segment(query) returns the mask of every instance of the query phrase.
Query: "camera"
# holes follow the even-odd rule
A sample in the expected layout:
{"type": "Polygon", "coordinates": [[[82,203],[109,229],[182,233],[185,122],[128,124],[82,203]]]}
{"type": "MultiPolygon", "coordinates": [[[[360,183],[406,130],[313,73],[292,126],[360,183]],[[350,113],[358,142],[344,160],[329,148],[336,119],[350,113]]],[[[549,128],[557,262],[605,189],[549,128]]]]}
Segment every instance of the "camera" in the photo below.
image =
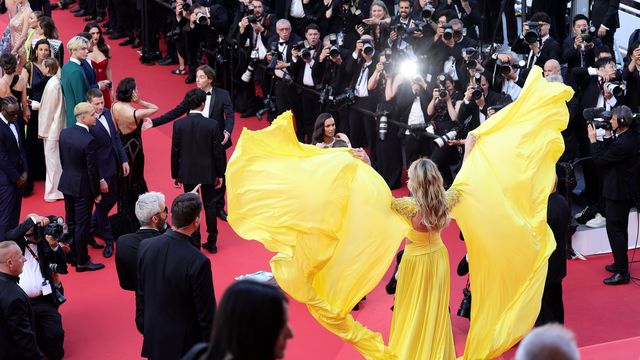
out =
{"type": "Polygon", "coordinates": [[[353,89],[345,89],[344,93],[341,94],[334,98],[333,103],[336,107],[348,106],[353,105],[356,101],[356,97],[353,89]]]}
{"type": "Polygon", "coordinates": [[[430,19],[432,16],[435,10],[433,6],[429,1],[423,8],[421,14],[422,18],[425,19],[430,19]]]}
{"type": "Polygon", "coordinates": [[[616,97],[619,97],[623,95],[626,89],[626,84],[621,82],[610,82],[605,84],[605,88],[610,92],[616,97]]]}
{"type": "Polygon", "coordinates": [[[465,67],[468,69],[475,69],[477,66],[477,61],[474,59],[470,59],[465,61],[465,67]]]}
{"type": "Polygon", "coordinates": [[[329,41],[332,46],[337,46],[338,44],[338,39],[336,34],[334,33],[330,34],[329,35],[329,41]]]}
{"type": "Polygon", "coordinates": [[[392,25],[390,26],[390,30],[391,32],[395,32],[397,34],[398,38],[404,37],[406,35],[407,29],[402,23],[397,23],[399,24],[392,25]]]}
{"type": "Polygon", "coordinates": [[[270,111],[268,112],[275,113],[277,112],[276,104],[272,96],[268,95],[264,98],[263,104],[263,108],[259,110],[256,114],[256,117],[260,120],[265,112],[270,111]]]}
{"type": "Polygon", "coordinates": [[[408,36],[412,36],[417,33],[423,33],[424,31],[424,27],[426,26],[426,22],[417,20],[413,20],[413,26],[407,29],[406,31],[406,35],[408,36]]]}
{"type": "Polygon", "coordinates": [[[257,24],[258,22],[258,18],[254,15],[253,14],[248,16],[247,17],[248,21],[252,24],[257,24]]]}
{"type": "Polygon", "coordinates": [[[611,126],[610,121],[612,117],[611,111],[607,111],[601,107],[594,107],[590,108],[585,108],[583,111],[583,116],[588,123],[594,126],[595,129],[611,130],[611,126]]]}
{"type": "Polygon", "coordinates": [[[326,85],[321,91],[319,95],[319,102],[321,105],[325,105],[329,103],[330,103],[333,98],[332,96],[334,91],[333,87],[329,86],[331,85],[326,85]]]}
{"type": "Polygon", "coordinates": [[[522,68],[526,66],[526,63],[522,60],[518,62],[518,64],[503,63],[498,59],[496,62],[496,68],[499,69],[500,73],[504,76],[506,76],[510,73],[512,69],[514,70],[522,68]]]}
{"type": "Polygon", "coordinates": [[[581,30],[581,34],[580,35],[583,41],[587,43],[592,43],[594,39],[596,36],[596,28],[593,26],[589,26],[588,28],[584,29],[581,30]]]}
{"type": "Polygon", "coordinates": [[[329,55],[331,58],[335,58],[339,56],[340,55],[340,51],[338,46],[334,45],[329,49],[329,55]]]}
{"type": "Polygon", "coordinates": [[[180,5],[182,5],[182,10],[186,12],[190,12],[191,10],[191,4],[187,2],[184,2],[180,5]]]}
{"type": "Polygon", "coordinates": [[[384,104],[379,104],[378,107],[377,112],[379,119],[378,134],[379,140],[384,141],[388,132],[388,118],[389,112],[383,109],[384,104]]]}
{"type": "Polygon", "coordinates": [[[448,41],[453,39],[454,35],[454,31],[450,25],[446,24],[441,26],[444,30],[443,35],[443,39],[448,41]]]}
{"type": "Polygon", "coordinates": [[[523,35],[524,39],[528,44],[532,44],[538,42],[540,39],[539,27],[539,23],[535,21],[528,21],[524,24],[527,24],[529,28],[523,35]]]}
{"type": "Polygon", "coordinates": [[[463,290],[463,298],[461,302],[460,306],[457,312],[457,315],[465,318],[470,319],[471,313],[471,302],[472,298],[471,296],[471,292],[468,286],[466,286],[463,290]]]}
{"type": "Polygon", "coordinates": [[[472,92],[472,98],[475,100],[479,100],[483,97],[484,93],[482,87],[480,86],[480,82],[481,74],[479,73],[475,73],[474,77],[475,79],[476,87],[472,92]]]}
{"type": "Polygon", "coordinates": [[[448,92],[445,86],[446,76],[441,74],[441,75],[438,76],[439,84],[439,95],[440,99],[443,99],[447,97],[448,93],[448,92]]]}
{"type": "Polygon", "coordinates": [[[393,61],[393,53],[391,49],[389,48],[388,48],[384,50],[382,54],[385,58],[385,62],[383,63],[385,68],[386,69],[392,65],[393,61]]]}
{"type": "Polygon", "coordinates": [[[197,13],[196,16],[196,23],[200,25],[205,25],[208,23],[208,19],[205,13],[197,13]]]}
{"type": "Polygon", "coordinates": [[[448,144],[448,141],[453,140],[457,138],[458,134],[466,133],[473,117],[470,115],[463,121],[456,121],[454,127],[444,135],[436,137],[434,141],[439,148],[441,148],[448,144]]]}
{"type": "Polygon", "coordinates": [[[363,53],[369,56],[373,54],[375,49],[374,48],[370,41],[366,41],[364,42],[363,43],[363,53]]]}

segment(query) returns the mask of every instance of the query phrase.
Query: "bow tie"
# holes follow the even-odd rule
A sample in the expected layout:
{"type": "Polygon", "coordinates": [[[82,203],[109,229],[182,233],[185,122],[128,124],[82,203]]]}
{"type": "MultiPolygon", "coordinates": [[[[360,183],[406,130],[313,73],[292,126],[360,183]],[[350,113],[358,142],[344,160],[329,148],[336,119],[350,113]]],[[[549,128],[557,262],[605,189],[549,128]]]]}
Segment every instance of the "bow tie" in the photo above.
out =
{"type": "Polygon", "coordinates": [[[286,41],[281,41],[283,42],[278,42],[278,44],[282,46],[282,45],[286,45],[286,41]]]}
{"type": "Polygon", "coordinates": [[[211,96],[211,92],[209,91],[210,92],[206,92],[206,96],[211,96]]]}

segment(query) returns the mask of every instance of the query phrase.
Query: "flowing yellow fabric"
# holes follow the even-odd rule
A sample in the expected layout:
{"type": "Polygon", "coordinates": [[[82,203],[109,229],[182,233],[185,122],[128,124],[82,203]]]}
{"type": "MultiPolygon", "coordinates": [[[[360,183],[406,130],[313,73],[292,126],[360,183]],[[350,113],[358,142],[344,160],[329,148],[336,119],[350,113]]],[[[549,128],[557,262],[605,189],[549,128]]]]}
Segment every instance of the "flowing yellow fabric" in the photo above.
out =
{"type": "Polygon", "coordinates": [[[547,201],[555,179],[555,164],[563,152],[564,146],[560,131],[566,128],[569,119],[566,103],[574,93],[570,88],[560,83],[550,83],[545,80],[539,67],[534,67],[528,76],[526,84],[517,100],[472,132],[478,140],[452,185],[464,194],[452,212],[464,234],[469,257],[471,290],[473,295],[470,327],[464,355],[464,359],[487,359],[497,357],[517,343],[533,326],[538,315],[547,271],[547,261],[556,244],[546,221],[547,201]]]}
{"type": "Polygon", "coordinates": [[[296,300],[306,304],[310,312],[320,324],[354,346],[366,359],[395,359],[395,355],[384,343],[381,335],[370,330],[353,319],[349,312],[364,296],[374,288],[388,269],[398,247],[410,228],[391,208],[392,195],[384,181],[371,167],[354,158],[344,149],[324,149],[298,143],[293,129],[291,113],[284,113],[267,128],[259,131],[243,130],[227,169],[228,222],[240,237],[260,241],[268,250],[277,253],[270,261],[272,271],[280,287],[296,300]]]}

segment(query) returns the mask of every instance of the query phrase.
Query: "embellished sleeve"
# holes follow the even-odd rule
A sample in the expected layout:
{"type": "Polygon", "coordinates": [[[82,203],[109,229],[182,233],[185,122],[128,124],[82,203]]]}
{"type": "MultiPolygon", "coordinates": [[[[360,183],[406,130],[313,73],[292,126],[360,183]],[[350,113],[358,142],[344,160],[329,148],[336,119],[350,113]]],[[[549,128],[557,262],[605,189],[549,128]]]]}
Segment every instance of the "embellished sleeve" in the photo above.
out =
{"type": "Polygon", "coordinates": [[[391,205],[392,209],[397,213],[407,220],[411,220],[417,213],[418,209],[417,205],[414,199],[410,197],[405,197],[401,198],[394,198],[391,205]]]}
{"type": "Polygon", "coordinates": [[[446,192],[446,201],[450,210],[454,208],[458,203],[461,199],[462,193],[459,189],[455,187],[450,187],[446,192]]]}

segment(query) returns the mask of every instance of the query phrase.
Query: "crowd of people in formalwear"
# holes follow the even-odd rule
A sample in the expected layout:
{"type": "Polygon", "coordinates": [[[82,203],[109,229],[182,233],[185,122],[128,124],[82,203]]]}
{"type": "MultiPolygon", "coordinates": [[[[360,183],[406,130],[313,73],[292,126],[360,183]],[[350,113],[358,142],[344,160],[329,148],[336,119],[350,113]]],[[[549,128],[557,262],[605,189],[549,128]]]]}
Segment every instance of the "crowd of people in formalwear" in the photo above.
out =
{"type": "MultiPolygon", "coordinates": [[[[64,331],[58,307],[65,301],[61,278],[70,263],[77,272],[101,270],[105,265],[89,257],[88,246],[101,250],[105,259],[114,255],[121,289],[136,292],[135,324],[144,337],[142,355],[153,359],[202,358],[281,358],[292,332],[288,324],[288,302],[279,290],[262,284],[241,282],[230,287],[218,306],[214,295],[210,260],[201,251],[217,254],[218,218],[226,222],[224,174],[234,126],[234,104],[244,118],[266,110],[269,122],[286,110],[294,110],[298,140],[323,147],[354,146],[354,155],[372,164],[391,189],[402,187],[402,174],[414,160],[427,156],[435,162],[447,189],[462,161],[463,136],[518,97],[532,66],[543,66],[546,79],[573,86],[576,95],[567,105],[570,114],[569,127],[563,133],[566,149],[561,162],[593,155],[593,162],[583,165],[586,208],[576,215],[577,221],[593,227],[606,226],[615,261],[605,269],[614,274],[603,281],[609,286],[630,282],[626,249],[628,212],[633,205],[637,186],[633,170],[638,148],[634,113],[640,113],[640,38],[631,39],[624,59],[616,59],[614,34],[619,25],[616,7],[594,0],[590,15],[577,14],[567,23],[566,14],[544,1],[534,1],[530,19],[520,30],[507,17],[508,39],[492,38],[475,0],[325,2],[244,0],[231,4],[221,0],[202,4],[178,0],[170,22],[178,28],[178,38],[167,37],[168,51],[159,65],[180,66],[172,72],[195,85],[174,108],[157,117],[158,106],[145,100],[131,76],[115,81],[111,67],[111,50],[103,34],[126,39],[119,45],[140,47],[139,22],[129,21],[138,11],[124,11],[119,1],[81,1],[76,14],[89,17],[83,31],[65,42],[59,39],[49,1],[6,0],[10,21],[0,45],[0,205],[0,358],[63,358],[64,331]],[[163,194],[149,190],[145,178],[145,156],[141,132],[173,122],[170,168],[174,186],[185,190],[169,207],[163,194]],[[62,219],[32,214],[20,220],[23,196],[41,196],[45,202],[64,201],[64,232],[58,229],[62,219]],[[224,68],[218,59],[197,50],[217,36],[237,47],[239,62],[236,69],[224,68]],[[601,107],[611,112],[611,130],[587,126],[582,109],[601,107]],[[216,86],[220,74],[233,77],[240,86],[228,90],[216,86]],[[453,130],[459,134],[439,148],[432,140],[453,130]],[[408,76],[399,69],[412,61],[427,64],[408,76]],[[507,42],[511,47],[487,50],[482,43],[507,42]],[[207,240],[200,239],[201,208],[204,212],[207,240]],[[222,9],[227,14],[216,19],[205,9],[222,9]],[[45,181],[43,193],[34,192],[34,181],[45,181]],[[391,120],[381,135],[382,113],[391,120]],[[525,35],[535,28],[537,38],[530,42],[525,35]],[[243,79],[248,65],[256,67],[247,80],[243,79]],[[207,14],[207,24],[199,23],[198,14],[207,14]],[[337,99],[353,99],[347,106],[337,99]],[[615,90],[623,80],[625,91],[615,90]],[[174,269],[162,274],[156,269],[174,269]]],[[[561,193],[553,193],[549,200],[549,221],[559,245],[551,260],[539,323],[563,322],[562,280],[566,274],[565,249],[571,254],[568,207],[561,193]]],[[[499,9],[484,9],[499,17],[499,9]]]]}

